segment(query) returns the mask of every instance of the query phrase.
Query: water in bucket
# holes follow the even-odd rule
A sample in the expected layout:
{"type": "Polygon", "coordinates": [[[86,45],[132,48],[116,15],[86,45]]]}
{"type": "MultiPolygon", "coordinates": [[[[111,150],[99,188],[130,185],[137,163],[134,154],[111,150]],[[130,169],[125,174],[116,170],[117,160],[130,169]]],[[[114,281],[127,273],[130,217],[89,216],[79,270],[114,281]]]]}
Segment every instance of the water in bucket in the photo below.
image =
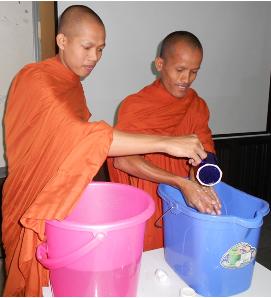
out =
{"type": "Polygon", "coordinates": [[[50,270],[50,281],[54,297],[55,296],[136,296],[141,257],[143,249],[145,222],[154,213],[154,204],[152,199],[148,194],[141,190],[131,186],[116,183],[102,182],[96,182],[88,185],[71,214],[63,221],[46,221],[46,243],[42,243],[37,250],[37,258],[44,266],[50,270]]]}

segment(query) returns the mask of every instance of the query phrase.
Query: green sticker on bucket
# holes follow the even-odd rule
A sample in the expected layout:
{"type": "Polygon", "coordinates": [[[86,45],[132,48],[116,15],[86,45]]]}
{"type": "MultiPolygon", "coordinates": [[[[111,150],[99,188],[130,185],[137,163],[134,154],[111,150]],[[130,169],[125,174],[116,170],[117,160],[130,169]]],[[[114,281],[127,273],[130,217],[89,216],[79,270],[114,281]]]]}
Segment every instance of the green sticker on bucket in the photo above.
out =
{"type": "Polygon", "coordinates": [[[247,265],[255,260],[256,254],[256,248],[247,243],[243,242],[240,242],[235,245],[228,250],[222,257],[220,263],[222,267],[230,269],[236,269],[241,268],[247,265]]]}

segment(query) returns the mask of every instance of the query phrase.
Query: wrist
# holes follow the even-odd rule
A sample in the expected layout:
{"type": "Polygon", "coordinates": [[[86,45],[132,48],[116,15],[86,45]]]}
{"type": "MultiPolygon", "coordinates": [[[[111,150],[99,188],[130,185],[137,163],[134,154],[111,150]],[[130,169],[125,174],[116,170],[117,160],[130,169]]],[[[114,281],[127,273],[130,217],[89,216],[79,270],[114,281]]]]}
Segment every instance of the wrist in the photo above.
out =
{"type": "Polygon", "coordinates": [[[176,176],[174,180],[174,186],[175,186],[180,189],[181,189],[181,190],[185,188],[189,182],[189,179],[183,177],[177,176],[176,176]]]}
{"type": "Polygon", "coordinates": [[[157,136],[156,147],[157,145],[156,152],[167,153],[168,153],[168,141],[169,137],[167,136],[159,136],[158,138],[157,136]]]}

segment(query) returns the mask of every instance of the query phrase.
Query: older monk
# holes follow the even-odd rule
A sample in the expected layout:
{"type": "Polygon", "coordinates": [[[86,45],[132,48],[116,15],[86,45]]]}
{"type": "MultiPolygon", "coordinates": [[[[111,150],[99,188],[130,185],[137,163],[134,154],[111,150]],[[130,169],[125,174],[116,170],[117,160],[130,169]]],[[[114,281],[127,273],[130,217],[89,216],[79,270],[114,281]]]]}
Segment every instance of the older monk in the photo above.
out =
{"type": "MultiPolygon", "coordinates": [[[[158,79],[135,94],[129,96],[121,103],[118,114],[118,120],[115,128],[127,132],[174,136],[183,136],[189,134],[194,134],[198,136],[203,145],[205,150],[211,153],[215,152],[211,131],[208,125],[209,111],[206,103],[190,86],[195,79],[200,68],[203,56],[203,51],[201,43],[195,35],[186,31],[174,31],[164,38],[159,56],[155,60],[155,66],[160,75],[158,79]]],[[[185,158],[177,158],[160,153],[120,157],[108,159],[108,165],[111,181],[129,184],[143,189],[153,197],[156,205],[156,211],[147,224],[144,247],[145,250],[163,247],[163,230],[156,227],[156,222],[162,215],[162,207],[161,200],[157,194],[157,183],[165,183],[180,189],[185,196],[188,205],[202,212],[212,214],[220,214],[221,205],[217,196],[211,187],[202,187],[195,179],[195,168],[189,164],[185,158]]]]}

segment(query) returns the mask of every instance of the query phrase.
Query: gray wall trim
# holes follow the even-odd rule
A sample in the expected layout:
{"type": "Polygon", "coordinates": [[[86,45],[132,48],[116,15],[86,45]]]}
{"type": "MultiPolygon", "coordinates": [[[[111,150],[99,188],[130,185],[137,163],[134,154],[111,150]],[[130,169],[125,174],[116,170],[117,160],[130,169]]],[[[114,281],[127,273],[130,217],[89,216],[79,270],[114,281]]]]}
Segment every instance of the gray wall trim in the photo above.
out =
{"type": "Polygon", "coordinates": [[[0,167],[0,178],[3,178],[7,176],[7,167],[0,167]]]}
{"type": "Polygon", "coordinates": [[[41,56],[40,45],[40,37],[39,39],[40,32],[39,32],[40,30],[39,25],[40,27],[39,16],[39,5],[38,1],[33,1],[32,6],[33,24],[33,34],[34,52],[34,56],[36,61],[40,61],[41,56]]]}

